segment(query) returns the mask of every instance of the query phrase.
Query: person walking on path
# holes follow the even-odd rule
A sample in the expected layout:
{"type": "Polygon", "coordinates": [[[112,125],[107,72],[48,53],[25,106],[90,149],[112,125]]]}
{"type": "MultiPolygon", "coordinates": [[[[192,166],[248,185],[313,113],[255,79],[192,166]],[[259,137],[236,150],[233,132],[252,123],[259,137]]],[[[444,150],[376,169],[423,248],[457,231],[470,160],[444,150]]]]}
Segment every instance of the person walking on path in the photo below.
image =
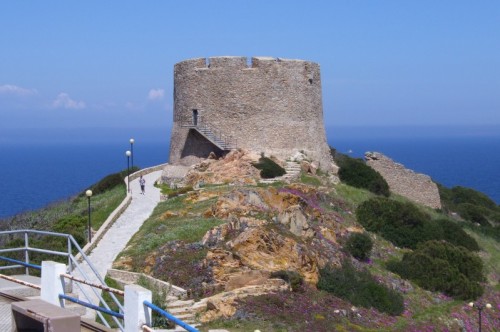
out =
{"type": "Polygon", "coordinates": [[[143,177],[141,174],[139,182],[141,189],[141,194],[144,195],[145,193],[145,185],[146,181],[143,177]]]}

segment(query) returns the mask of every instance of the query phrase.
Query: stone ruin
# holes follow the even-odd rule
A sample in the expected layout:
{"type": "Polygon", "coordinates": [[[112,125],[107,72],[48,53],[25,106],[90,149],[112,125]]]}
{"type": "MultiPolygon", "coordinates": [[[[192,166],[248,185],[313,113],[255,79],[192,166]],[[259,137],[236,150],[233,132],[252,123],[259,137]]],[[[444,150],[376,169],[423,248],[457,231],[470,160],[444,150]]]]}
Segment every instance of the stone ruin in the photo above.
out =
{"type": "Polygon", "coordinates": [[[377,152],[365,152],[365,159],[368,165],[381,174],[388,184],[391,192],[401,195],[416,203],[436,209],[442,208],[439,192],[437,186],[428,175],[417,173],[409,169],[405,168],[402,164],[394,162],[393,160],[382,154],[377,152]]]}

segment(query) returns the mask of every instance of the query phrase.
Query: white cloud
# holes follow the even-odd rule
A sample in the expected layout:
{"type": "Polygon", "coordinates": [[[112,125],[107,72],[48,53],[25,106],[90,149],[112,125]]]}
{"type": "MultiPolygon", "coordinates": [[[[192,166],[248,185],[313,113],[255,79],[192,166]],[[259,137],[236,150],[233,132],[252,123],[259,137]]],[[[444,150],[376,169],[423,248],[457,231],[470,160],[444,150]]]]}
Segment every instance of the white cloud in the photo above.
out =
{"type": "Polygon", "coordinates": [[[54,101],[53,100],[52,106],[55,108],[76,109],[82,109],[86,107],[85,103],[82,101],[76,101],[70,98],[70,96],[66,93],[60,93],[54,101]]]}
{"type": "Polygon", "coordinates": [[[157,89],[151,89],[148,94],[148,100],[162,100],[164,97],[164,90],[159,88],[157,89]]]}
{"type": "Polygon", "coordinates": [[[4,84],[5,85],[0,85],[0,94],[7,94],[21,96],[29,96],[38,94],[38,91],[35,89],[28,89],[17,86],[16,85],[4,84]]]}

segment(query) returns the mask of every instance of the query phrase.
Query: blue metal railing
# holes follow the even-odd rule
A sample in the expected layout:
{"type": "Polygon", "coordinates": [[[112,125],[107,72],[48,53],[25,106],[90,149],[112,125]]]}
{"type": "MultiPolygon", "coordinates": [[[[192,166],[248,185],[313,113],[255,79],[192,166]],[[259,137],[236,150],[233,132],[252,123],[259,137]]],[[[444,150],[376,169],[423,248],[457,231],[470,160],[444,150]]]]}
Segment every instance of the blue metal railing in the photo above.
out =
{"type": "MultiPolygon", "coordinates": [[[[59,296],[60,300],[64,299],[80,305],[91,309],[99,311],[103,313],[108,314],[112,316],[120,319],[124,319],[124,315],[122,313],[116,312],[106,308],[94,305],[90,303],[82,301],[76,298],[68,296],[63,294],[59,294],[59,296]]],[[[63,308],[63,303],[61,300],[61,305],[63,308]]]]}
{"type": "Polygon", "coordinates": [[[183,328],[189,332],[198,332],[200,331],[169,313],[155,305],[147,301],[143,301],[144,305],[148,307],[157,312],[169,320],[183,328]]]}
{"type": "Polygon", "coordinates": [[[32,268],[36,269],[41,270],[41,267],[42,266],[29,263],[28,263],[14,259],[2,256],[0,256],[0,260],[6,261],[8,262],[17,264],[25,267],[32,268]]]}
{"type": "MultiPolygon", "coordinates": [[[[84,279],[89,279],[87,273],[83,270],[73,252],[76,251],[87,264],[90,269],[90,274],[96,277],[102,285],[106,285],[104,278],[101,277],[92,263],[85,254],[79,245],[75,240],[72,235],[62,233],[58,233],[46,231],[30,230],[1,231],[0,236],[24,236],[24,247],[14,248],[0,248],[0,254],[10,252],[24,252],[25,258],[25,262],[18,261],[14,262],[18,265],[9,265],[0,267],[0,269],[16,268],[24,266],[26,270],[26,275],[29,275],[29,268],[33,267],[26,264],[30,264],[30,252],[42,253],[50,255],[61,256],[67,257],[68,261],[68,272],[78,271],[82,275],[84,279]],[[30,235],[35,236],[50,236],[62,238],[67,238],[68,252],[60,252],[51,250],[29,247],[29,239],[30,235]]],[[[90,287],[90,292],[94,293],[98,300],[108,309],[110,308],[95,287],[90,287]]],[[[80,283],[75,283],[87,300],[91,300],[89,294],[80,283]]],[[[123,312],[123,306],[113,293],[109,293],[113,301],[123,312]]],[[[95,311],[106,327],[111,327],[100,311],[95,311]]],[[[123,330],[123,325],[116,317],[112,316],[111,317],[122,332],[123,330]]]]}

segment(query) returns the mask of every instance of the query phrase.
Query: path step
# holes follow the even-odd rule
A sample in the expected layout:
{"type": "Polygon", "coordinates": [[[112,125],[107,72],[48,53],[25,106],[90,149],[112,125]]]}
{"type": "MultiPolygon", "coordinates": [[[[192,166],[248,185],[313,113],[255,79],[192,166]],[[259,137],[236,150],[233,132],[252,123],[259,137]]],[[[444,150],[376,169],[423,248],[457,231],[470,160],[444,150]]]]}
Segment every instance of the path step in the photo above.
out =
{"type": "Polygon", "coordinates": [[[167,307],[168,307],[169,310],[177,308],[180,308],[193,305],[196,302],[193,300],[179,300],[172,302],[168,303],[167,307]]]}

